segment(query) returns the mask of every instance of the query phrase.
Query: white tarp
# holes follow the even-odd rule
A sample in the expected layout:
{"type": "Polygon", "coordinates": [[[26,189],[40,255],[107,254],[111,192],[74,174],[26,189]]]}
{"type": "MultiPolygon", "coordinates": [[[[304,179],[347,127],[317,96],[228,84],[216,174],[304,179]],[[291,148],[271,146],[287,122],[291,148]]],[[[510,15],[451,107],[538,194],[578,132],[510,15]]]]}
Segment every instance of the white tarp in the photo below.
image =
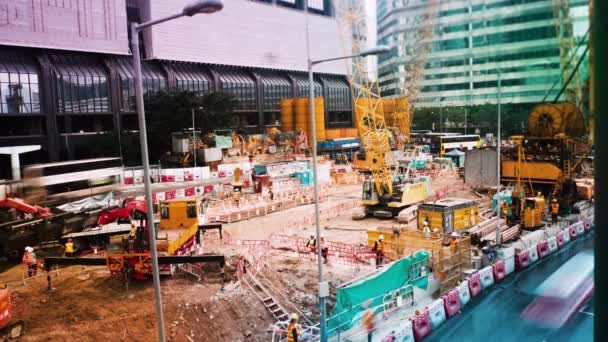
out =
{"type": "Polygon", "coordinates": [[[85,210],[93,210],[98,209],[105,208],[118,205],[119,201],[114,199],[112,193],[109,194],[90,197],[80,200],[64,204],[58,207],[60,209],[64,211],[71,212],[79,212],[85,210]]]}

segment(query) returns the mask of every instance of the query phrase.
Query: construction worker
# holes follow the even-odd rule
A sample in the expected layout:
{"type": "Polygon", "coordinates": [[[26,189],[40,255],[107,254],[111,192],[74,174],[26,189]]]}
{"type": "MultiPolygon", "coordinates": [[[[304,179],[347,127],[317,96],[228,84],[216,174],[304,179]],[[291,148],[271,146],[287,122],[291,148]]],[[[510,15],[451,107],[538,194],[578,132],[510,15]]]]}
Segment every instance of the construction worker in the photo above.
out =
{"type": "Polygon", "coordinates": [[[27,267],[28,277],[32,277],[36,275],[37,271],[37,264],[36,255],[34,252],[33,248],[29,246],[28,245],[25,249],[23,256],[22,261],[27,267]]]}
{"type": "Polygon", "coordinates": [[[74,248],[72,239],[70,238],[69,238],[66,243],[65,246],[65,256],[68,257],[72,257],[74,252],[74,248]]]}
{"type": "Polygon", "coordinates": [[[290,315],[290,320],[287,329],[287,342],[296,342],[300,341],[299,337],[300,337],[299,327],[297,326],[298,314],[294,313],[290,315]]]}
{"type": "Polygon", "coordinates": [[[553,199],[551,203],[551,210],[552,224],[557,224],[557,219],[559,211],[559,205],[557,201],[557,199],[553,199]]]}
{"type": "Polygon", "coordinates": [[[132,252],[136,249],[134,248],[137,235],[137,228],[135,224],[131,222],[131,226],[129,234],[129,251],[132,252]]]}
{"type": "Polygon", "coordinates": [[[321,237],[320,240],[320,245],[322,256],[322,257],[324,260],[324,264],[327,264],[328,260],[328,247],[325,247],[324,244],[325,240],[324,237],[321,237]]]}
{"type": "Polygon", "coordinates": [[[373,312],[372,308],[369,308],[369,307],[371,303],[367,303],[364,305],[365,311],[362,317],[362,324],[364,328],[367,333],[368,338],[368,342],[372,342],[372,336],[374,329],[374,319],[373,312]]]}
{"type": "Polygon", "coordinates": [[[316,239],[314,235],[310,235],[310,237],[306,245],[306,247],[310,249],[311,253],[317,252],[316,251],[316,239]]]}
{"type": "Polygon", "coordinates": [[[450,237],[450,249],[452,253],[455,253],[456,251],[456,246],[457,242],[460,237],[460,235],[456,232],[452,232],[451,236],[450,237]]]}
{"type": "Polygon", "coordinates": [[[508,205],[506,201],[503,201],[502,204],[502,213],[503,219],[505,219],[506,220],[508,216],[508,205]]]}
{"type": "Polygon", "coordinates": [[[424,233],[426,238],[430,238],[431,236],[431,232],[429,226],[428,220],[425,216],[425,218],[423,222],[423,233],[424,233]]]}
{"type": "Polygon", "coordinates": [[[380,234],[378,238],[374,243],[374,244],[371,251],[376,252],[376,269],[378,269],[383,262],[384,255],[383,250],[384,252],[384,238],[383,234],[380,234]]]}

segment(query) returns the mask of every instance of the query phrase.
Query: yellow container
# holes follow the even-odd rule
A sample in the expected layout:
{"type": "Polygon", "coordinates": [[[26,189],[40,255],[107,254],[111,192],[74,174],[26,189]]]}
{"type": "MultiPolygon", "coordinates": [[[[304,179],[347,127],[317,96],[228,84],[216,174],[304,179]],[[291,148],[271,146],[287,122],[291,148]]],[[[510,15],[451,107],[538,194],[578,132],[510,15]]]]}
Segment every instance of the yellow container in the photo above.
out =
{"type": "Polygon", "coordinates": [[[324,106],[324,97],[318,97],[314,99],[315,119],[316,133],[317,137],[317,141],[325,141],[326,139],[325,119],[324,106]]]}
{"type": "Polygon", "coordinates": [[[290,98],[286,99],[282,99],[280,103],[281,116],[281,120],[282,126],[283,131],[294,131],[294,100],[290,98]]]}
{"type": "Polygon", "coordinates": [[[309,118],[310,114],[309,109],[309,98],[296,98],[294,101],[295,123],[295,129],[298,133],[300,130],[304,130],[309,137],[309,118]]]}

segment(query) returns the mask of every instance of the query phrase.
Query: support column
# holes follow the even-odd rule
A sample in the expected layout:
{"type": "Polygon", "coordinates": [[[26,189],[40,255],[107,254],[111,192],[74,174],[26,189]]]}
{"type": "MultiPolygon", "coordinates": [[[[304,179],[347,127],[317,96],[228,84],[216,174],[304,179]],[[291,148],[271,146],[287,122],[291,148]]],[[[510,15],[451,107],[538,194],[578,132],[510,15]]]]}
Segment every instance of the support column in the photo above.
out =
{"type": "Polygon", "coordinates": [[[45,113],[46,125],[47,148],[49,159],[52,162],[60,160],[60,152],[61,148],[60,137],[57,126],[56,107],[58,97],[54,85],[54,77],[50,61],[47,55],[42,54],[36,57],[41,68],[40,69],[41,112],[45,113]]]}
{"type": "Polygon", "coordinates": [[[252,72],[255,82],[256,86],[256,99],[258,110],[258,121],[259,119],[258,127],[261,133],[264,133],[265,128],[264,117],[264,105],[263,90],[263,86],[261,78],[259,74],[252,72]]]}

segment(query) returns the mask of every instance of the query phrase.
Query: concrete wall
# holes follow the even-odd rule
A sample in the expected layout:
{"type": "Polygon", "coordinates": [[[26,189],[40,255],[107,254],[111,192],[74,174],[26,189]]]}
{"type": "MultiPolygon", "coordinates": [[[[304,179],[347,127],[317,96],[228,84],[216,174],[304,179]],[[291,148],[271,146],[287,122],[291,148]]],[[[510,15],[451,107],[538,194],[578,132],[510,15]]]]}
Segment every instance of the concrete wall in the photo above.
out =
{"type": "MultiPolygon", "coordinates": [[[[306,71],[305,15],[304,11],[245,0],[225,0],[223,11],[210,15],[200,15],[180,19],[153,27],[144,37],[149,58],[256,67],[306,71]]],[[[347,50],[343,50],[335,18],[309,13],[311,36],[311,52],[313,59],[341,56],[347,50]]],[[[158,18],[179,12],[190,0],[155,1],[139,0],[143,20],[148,13],[145,7],[149,7],[149,17],[158,18]]],[[[337,61],[316,66],[314,71],[338,74],[346,74],[345,61],[337,61]]]]}
{"type": "Polygon", "coordinates": [[[128,54],[127,18],[125,0],[0,0],[0,44],[18,46],[123,54],[128,54]]]}

